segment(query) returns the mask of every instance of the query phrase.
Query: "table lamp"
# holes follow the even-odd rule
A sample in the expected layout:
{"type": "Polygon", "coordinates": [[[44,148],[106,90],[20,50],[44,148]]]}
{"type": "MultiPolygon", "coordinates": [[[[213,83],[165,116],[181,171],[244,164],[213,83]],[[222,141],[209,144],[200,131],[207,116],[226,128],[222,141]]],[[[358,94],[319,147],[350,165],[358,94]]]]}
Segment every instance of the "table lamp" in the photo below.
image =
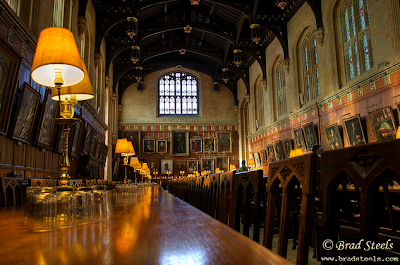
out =
{"type": "Polygon", "coordinates": [[[221,173],[221,172],[220,168],[216,168],[215,171],[217,173],[221,173]]]}
{"type": "Polygon", "coordinates": [[[248,160],[248,165],[250,168],[250,172],[252,169],[255,165],[255,160],[252,158],[248,160]]]}
{"type": "Polygon", "coordinates": [[[236,170],[236,166],[233,164],[231,164],[230,167],[230,171],[236,170]]]}
{"type": "Polygon", "coordinates": [[[300,156],[304,155],[304,153],[302,149],[303,148],[299,148],[295,149],[295,156],[300,156]]]}
{"type": "Polygon", "coordinates": [[[31,77],[37,83],[49,87],[54,87],[51,95],[53,100],[60,100],[60,117],[54,121],[61,125],[65,125],[64,132],[63,155],[63,161],[61,164],[61,171],[60,184],[67,185],[69,177],[68,171],[70,166],[68,154],[68,138],[70,130],[69,126],[74,124],[80,120],[74,118],[74,105],[80,100],[87,100],[94,97],[92,88],[89,77],[87,73],[84,61],[80,57],[79,52],[72,32],[65,28],[55,27],[51,27],[43,30],[40,34],[35,53],[32,65],[31,77]]]}
{"type": "Polygon", "coordinates": [[[132,159],[131,157],[130,163],[130,167],[134,168],[135,178],[135,184],[137,181],[137,176],[136,178],[137,170],[138,172],[141,168],[141,166],[139,162],[137,157],[133,157],[132,159]]]}
{"type": "Polygon", "coordinates": [[[291,158],[296,156],[296,150],[290,150],[289,158],[290,157],[291,158]]]}
{"type": "Polygon", "coordinates": [[[135,152],[131,141],[127,141],[127,139],[125,138],[123,139],[117,139],[116,150],[115,148],[115,153],[119,153],[124,157],[123,160],[123,164],[125,167],[125,173],[124,182],[128,181],[127,180],[127,169],[129,157],[130,156],[135,154],[135,152]]]}
{"type": "Polygon", "coordinates": [[[396,139],[400,139],[400,127],[399,125],[396,135],[396,139]]]}

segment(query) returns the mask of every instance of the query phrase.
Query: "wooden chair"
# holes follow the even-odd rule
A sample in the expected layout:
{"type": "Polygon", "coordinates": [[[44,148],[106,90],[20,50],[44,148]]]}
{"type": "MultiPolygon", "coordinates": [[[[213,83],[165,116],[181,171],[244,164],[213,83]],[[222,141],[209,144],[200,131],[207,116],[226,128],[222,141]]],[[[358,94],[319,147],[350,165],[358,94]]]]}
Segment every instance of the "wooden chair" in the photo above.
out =
{"type": "Polygon", "coordinates": [[[85,180],[86,186],[86,187],[90,187],[96,185],[97,185],[96,180],[94,179],[90,180],[85,180]]]}
{"type": "Polygon", "coordinates": [[[201,192],[201,202],[200,209],[204,212],[208,214],[210,214],[211,192],[211,188],[210,190],[211,184],[210,178],[204,178],[203,181],[201,192]]]}
{"type": "Polygon", "coordinates": [[[290,227],[289,225],[290,215],[294,210],[293,203],[297,203],[301,200],[301,208],[299,204],[300,214],[298,228],[298,237],[297,260],[297,264],[308,264],[308,258],[309,244],[311,237],[311,229],[314,200],[315,182],[314,184],[316,169],[317,155],[313,154],[309,154],[301,156],[270,163],[269,168],[269,174],[267,182],[267,206],[265,222],[264,246],[271,249],[272,245],[275,210],[281,191],[282,195],[281,208],[279,222],[279,232],[277,253],[286,258],[287,253],[288,241],[290,227]],[[300,192],[301,196],[300,200],[295,199],[295,188],[300,192]]]}
{"type": "Polygon", "coordinates": [[[201,201],[202,193],[203,177],[196,177],[195,181],[194,192],[193,206],[194,206],[199,209],[201,208],[201,201]]]}
{"type": "Polygon", "coordinates": [[[249,233],[252,222],[254,222],[253,237],[253,241],[259,242],[260,236],[260,232],[261,216],[264,198],[263,197],[265,193],[265,185],[263,185],[263,170],[257,170],[253,171],[236,173],[235,176],[234,187],[231,196],[232,209],[231,214],[234,218],[234,229],[240,232],[241,215],[243,219],[243,234],[249,237],[249,233]]]}
{"type": "MultiPolygon", "coordinates": [[[[324,152],[321,158],[321,180],[322,203],[324,216],[323,221],[323,239],[330,239],[334,241],[341,240],[348,242],[361,242],[361,250],[353,250],[350,255],[375,256],[383,255],[392,256],[392,253],[383,250],[379,251],[363,251],[367,241],[384,243],[390,240],[394,249],[390,250],[400,253],[400,186],[396,185],[400,182],[400,140],[389,141],[324,152]]],[[[332,256],[339,255],[334,247],[331,251],[323,250],[323,256],[332,256]]]]}
{"type": "Polygon", "coordinates": [[[220,174],[219,197],[219,203],[218,220],[225,224],[229,225],[230,227],[234,228],[234,217],[235,216],[228,214],[233,212],[233,208],[232,210],[231,207],[234,207],[233,202],[231,205],[231,196],[233,188],[235,185],[235,180],[234,176],[236,171],[227,171],[229,172],[224,172],[220,174]]]}
{"type": "Polygon", "coordinates": [[[34,178],[30,178],[29,181],[29,185],[32,186],[50,187],[54,187],[58,186],[58,180],[56,179],[50,179],[34,178]]]}
{"type": "Polygon", "coordinates": [[[68,180],[68,185],[73,186],[71,187],[76,187],[76,188],[84,186],[83,183],[83,179],[72,179],[68,180]]]}
{"type": "Polygon", "coordinates": [[[214,173],[210,175],[210,198],[211,196],[210,203],[210,215],[215,218],[218,219],[219,203],[219,193],[220,177],[220,173],[214,173]]]}
{"type": "Polygon", "coordinates": [[[24,203],[23,197],[22,178],[4,177],[1,178],[2,184],[2,191],[4,199],[4,205],[5,207],[18,205],[24,203]]]}

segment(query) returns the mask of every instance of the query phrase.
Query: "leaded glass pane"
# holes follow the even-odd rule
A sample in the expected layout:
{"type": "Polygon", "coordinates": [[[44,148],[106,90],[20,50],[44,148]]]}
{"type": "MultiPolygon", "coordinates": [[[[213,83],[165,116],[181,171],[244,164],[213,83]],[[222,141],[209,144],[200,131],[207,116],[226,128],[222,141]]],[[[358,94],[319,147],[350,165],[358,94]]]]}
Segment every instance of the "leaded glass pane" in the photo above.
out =
{"type": "Polygon", "coordinates": [[[366,25],[369,25],[369,13],[368,2],[369,1],[365,0],[365,11],[366,25]]]}
{"type": "Polygon", "coordinates": [[[170,91],[169,95],[175,95],[175,80],[171,80],[170,83],[171,84],[170,87],[170,91]]]}
{"type": "Polygon", "coordinates": [[[360,26],[361,30],[364,30],[366,27],[365,19],[364,14],[365,16],[364,11],[364,5],[363,0],[359,0],[359,6],[360,22],[360,26]]]}
{"type": "Polygon", "coordinates": [[[192,81],[191,89],[192,87],[192,95],[197,95],[197,86],[194,81],[193,83],[192,81]]]}
{"type": "Polygon", "coordinates": [[[369,51],[367,37],[365,33],[363,36],[362,42],[363,44],[364,57],[365,69],[366,71],[370,69],[370,64],[369,51]]]}
{"type": "Polygon", "coordinates": [[[188,103],[187,107],[188,105],[188,114],[192,114],[192,102],[191,97],[188,97],[187,99],[188,103]]]}
{"type": "Polygon", "coordinates": [[[306,70],[307,72],[309,68],[308,64],[308,60],[307,47],[304,48],[304,52],[305,62],[306,70]]]}
{"type": "Polygon", "coordinates": [[[283,104],[282,95],[279,95],[279,100],[280,112],[280,116],[283,115],[283,104]]]}
{"type": "Polygon", "coordinates": [[[187,101],[186,97],[183,97],[182,104],[182,114],[187,114],[187,101]]]}
{"type": "Polygon", "coordinates": [[[170,84],[169,86],[169,81],[167,78],[165,81],[165,95],[169,95],[169,88],[170,84]]]}
{"type": "Polygon", "coordinates": [[[278,69],[278,89],[279,91],[282,90],[281,75],[280,71],[278,69]]]}
{"type": "Polygon", "coordinates": [[[357,75],[360,75],[360,65],[359,58],[358,47],[357,40],[354,45],[354,49],[356,64],[357,75]]]}
{"type": "Polygon", "coordinates": [[[349,65],[349,69],[350,79],[354,78],[354,72],[353,59],[351,46],[349,44],[348,49],[348,55],[349,65]]]}
{"type": "Polygon", "coordinates": [[[175,114],[175,101],[174,97],[170,97],[170,114],[175,114]]]}
{"type": "Polygon", "coordinates": [[[308,101],[312,100],[311,99],[311,94],[310,81],[310,77],[307,73],[307,87],[308,101]]]}
{"type": "Polygon", "coordinates": [[[315,38],[314,40],[314,52],[315,60],[315,64],[318,64],[317,47],[317,43],[315,38]]]}
{"type": "Polygon", "coordinates": [[[187,95],[187,81],[186,80],[182,80],[182,95],[185,96],[187,95]]]}
{"type": "Polygon", "coordinates": [[[176,102],[176,114],[181,114],[181,98],[179,97],[177,97],[176,102]]]}
{"type": "Polygon", "coordinates": [[[160,114],[164,114],[165,112],[164,101],[164,97],[160,97],[160,104],[159,108],[160,110],[160,114]]]}
{"type": "Polygon", "coordinates": [[[354,10],[353,5],[350,6],[351,14],[351,21],[353,37],[356,35],[356,31],[355,20],[354,10]]]}
{"type": "Polygon", "coordinates": [[[316,74],[317,88],[317,96],[320,96],[320,89],[319,76],[319,72],[317,67],[316,70],[316,74]]]}
{"type": "Polygon", "coordinates": [[[350,24],[349,21],[348,11],[347,8],[344,12],[345,19],[346,35],[346,39],[348,42],[351,38],[350,24]]]}
{"type": "Polygon", "coordinates": [[[169,114],[170,113],[169,110],[169,97],[166,97],[165,100],[165,114],[169,114]]]}
{"type": "Polygon", "coordinates": [[[164,94],[165,87],[164,86],[164,82],[162,79],[160,82],[160,86],[159,90],[160,96],[163,96],[164,94]]]}
{"type": "Polygon", "coordinates": [[[175,92],[176,90],[176,95],[179,96],[181,92],[181,83],[179,79],[177,80],[176,81],[176,89],[175,92]]]}
{"type": "Polygon", "coordinates": [[[198,109],[197,108],[198,104],[197,103],[197,98],[195,97],[192,98],[193,110],[193,114],[197,114],[198,109]]]}

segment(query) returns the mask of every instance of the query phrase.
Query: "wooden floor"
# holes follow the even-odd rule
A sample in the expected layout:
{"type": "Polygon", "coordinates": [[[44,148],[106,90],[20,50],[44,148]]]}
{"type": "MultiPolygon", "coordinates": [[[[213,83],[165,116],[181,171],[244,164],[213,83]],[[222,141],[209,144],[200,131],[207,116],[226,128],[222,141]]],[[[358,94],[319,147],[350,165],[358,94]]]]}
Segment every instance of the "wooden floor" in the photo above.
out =
{"type": "Polygon", "coordinates": [[[204,264],[220,265],[257,264],[294,264],[274,253],[190,205],[165,192],[161,187],[154,185],[138,188],[134,194],[128,197],[117,197],[114,192],[107,195],[108,221],[86,225],[79,225],[73,228],[57,229],[53,231],[38,233],[30,232],[24,224],[23,207],[9,207],[0,209],[0,264],[43,264],[56,265],[71,264],[75,265],[128,264],[204,264]]]}

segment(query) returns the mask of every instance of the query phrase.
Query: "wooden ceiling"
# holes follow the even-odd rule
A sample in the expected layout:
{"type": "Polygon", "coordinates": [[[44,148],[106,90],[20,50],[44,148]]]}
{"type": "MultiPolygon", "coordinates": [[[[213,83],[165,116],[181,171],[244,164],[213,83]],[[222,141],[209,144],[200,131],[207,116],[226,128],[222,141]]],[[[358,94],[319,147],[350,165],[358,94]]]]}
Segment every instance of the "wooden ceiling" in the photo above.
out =
{"type": "MultiPolygon", "coordinates": [[[[260,65],[265,79],[265,48],[277,37],[282,46],[285,58],[288,58],[287,30],[287,23],[306,1],[311,7],[315,15],[317,27],[322,27],[321,6],[321,0],[232,0],[222,1],[200,0],[198,5],[192,5],[190,0],[92,0],[96,13],[96,35],[95,52],[100,52],[100,44],[104,38],[107,44],[106,65],[106,75],[113,62],[114,88],[119,82],[120,96],[128,86],[138,81],[135,77],[137,73],[136,67],[142,67],[142,81],[149,73],[169,67],[180,66],[202,72],[212,77],[215,82],[220,82],[226,85],[232,92],[237,102],[237,91],[236,84],[239,79],[243,80],[249,92],[248,72],[251,65],[256,59],[260,65]],[[260,24],[257,29],[260,39],[258,44],[251,40],[252,33],[251,24],[260,24]],[[139,59],[135,64],[131,60],[132,46],[140,46],[139,59]],[[240,59],[243,63],[239,66],[235,66],[234,49],[241,49],[240,59]],[[229,80],[226,84],[222,79],[222,68],[228,68],[227,74],[229,80]],[[136,35],[132,38],[126,34],[130,24],[136,35]],[[130,17],[136,18],[138,22],[127,22],[130,17]],[[190,26],[190,33],[185,33],[183,28],[190,26]],[[282,2],[287,4],[282,8],[277,5],[282,2]]],[[[85,16],[87,1],[79,1],[79,15],[85,16]]]]}

